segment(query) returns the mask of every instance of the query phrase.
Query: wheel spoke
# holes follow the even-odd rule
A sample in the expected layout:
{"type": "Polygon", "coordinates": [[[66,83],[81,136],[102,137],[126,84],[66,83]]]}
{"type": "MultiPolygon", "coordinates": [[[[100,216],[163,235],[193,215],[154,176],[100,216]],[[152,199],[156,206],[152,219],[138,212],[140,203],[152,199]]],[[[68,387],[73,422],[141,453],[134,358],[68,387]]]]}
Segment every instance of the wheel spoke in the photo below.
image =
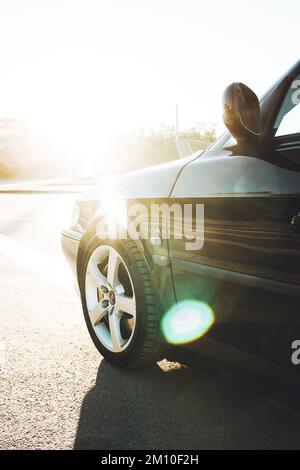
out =
{"type": "Polygon", "coordinates": [[[106,283],[106,279],[105,277],[100,271],[95,260],[93,262],[89,264],[88,270],[88,274],[90,274],[94,281],[97,286],[98,286],[102,285],[106,283]]]}
{"type": "Polygon", "coordinates": [[[135,316],[135,312],[136,308],[135,304],[135,300],[133,297],[129,297],[125,295],[121,294],[120,295],[116,295],[116,309],[127,313],[133,316],[135,316]]]}
{"type": "Polygon", "coordinates": [[[92,324],[95,325],[101,321],[107,314],[108,312],[107,310],[102,308],[100,304],[101,303],[97,303],[93,309],[89,313],[92,324]]]}
{"type": "Polygon", "coordinates": [[[121,294],[124,294],[125,290],[124,292],[124,288],[122,284],[117,285],[115,288],[114,286],[114,290],[117,296],[121,294]]]}
{"type": "Polygon", "coordinates": [[[118,268],[121,260],[120,259],[116,251],[114,250],[110,250],[109,253],[108,263],[107,274],[107,280],[111,287],[115,287],[118,283],[119,285],[118,278],[118,268]]]}
{"type": "Polygon", "coordinates": [[[123,341],[122,340],[120,329],[120,316],[116,311],[114,308],[110,313],[109,316],[109,326],[113,349],[115,352],[119,352],[121,349],[123,341]]]}

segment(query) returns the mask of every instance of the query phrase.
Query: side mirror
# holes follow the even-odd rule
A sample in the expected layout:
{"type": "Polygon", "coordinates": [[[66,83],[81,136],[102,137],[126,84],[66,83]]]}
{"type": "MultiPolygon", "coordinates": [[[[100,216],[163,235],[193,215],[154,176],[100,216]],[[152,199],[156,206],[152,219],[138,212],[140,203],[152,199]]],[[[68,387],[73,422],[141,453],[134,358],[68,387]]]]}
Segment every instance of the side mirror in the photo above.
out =
{"type": "Polygon", "coordinates": [[[233,83],[226,88],[223,95],[223,120],[225,125],[233,137],[239,142],[248,140],[260,136],[260,122],[261,118],[260,113],[260,106],[259,101],[256,95],[252,90],[242,83],[233,83]]]}

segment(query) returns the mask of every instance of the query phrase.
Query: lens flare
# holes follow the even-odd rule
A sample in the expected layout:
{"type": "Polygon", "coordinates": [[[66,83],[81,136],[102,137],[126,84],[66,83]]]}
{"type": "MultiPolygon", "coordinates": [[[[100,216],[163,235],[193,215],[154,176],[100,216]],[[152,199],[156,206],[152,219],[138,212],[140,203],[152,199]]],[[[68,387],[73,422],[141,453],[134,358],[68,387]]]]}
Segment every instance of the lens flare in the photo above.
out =
{"type": "Polygon", "coordinates": [[[167,311],[162,320],[162,331],[165,338],[170,344],[183,344],[191,342],[203,336],[207,332],[214,322],[214,313],[211,307],[207,304],[203,302],[192,300],[186,300],[177,304],[167,311]]]}

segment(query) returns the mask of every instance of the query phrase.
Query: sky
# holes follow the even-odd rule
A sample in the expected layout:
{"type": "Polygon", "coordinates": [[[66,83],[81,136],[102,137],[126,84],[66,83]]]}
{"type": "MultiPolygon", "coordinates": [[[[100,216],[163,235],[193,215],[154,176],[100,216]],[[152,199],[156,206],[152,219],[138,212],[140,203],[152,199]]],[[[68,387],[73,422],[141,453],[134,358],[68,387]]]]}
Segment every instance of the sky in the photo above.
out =
{"type": "Polygon", "coordinates": [[[233,81],[243,81],[259,95],[289,67],[300,58],[299,31],[300,2],[296,0],[254,0],[250,1],[222,0],[0,0],[0,116],[21,119],[38,132],[80,153],[86,147],[92,152],[106,140],[117,134],[143,128],[151,129],[160,122],[175,124],[175,103],[179,104],[179,125],[183,129],[199,122],[220,124],[221,118],[221,99],[224,88],[233,81]]]}

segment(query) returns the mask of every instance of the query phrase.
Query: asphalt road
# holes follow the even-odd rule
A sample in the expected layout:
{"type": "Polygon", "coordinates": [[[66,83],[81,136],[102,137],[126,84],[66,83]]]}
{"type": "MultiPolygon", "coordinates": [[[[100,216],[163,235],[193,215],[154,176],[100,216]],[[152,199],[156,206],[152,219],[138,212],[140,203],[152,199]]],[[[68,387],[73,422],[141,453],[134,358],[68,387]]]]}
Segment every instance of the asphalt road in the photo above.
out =
{"type": "Polygon", "coordinates": [[[143,370],[125,371],[116,369],[100,357],[90,340],[84,324],[79,300],[73,290],[71,277],[60,250],[60,229],[68,224],[74,194],[0,194],[0,440],[0,449],[70,449],[74,448],[119,449],[141,449],[300,448],[300,418],[293,408],[271,400],[263,394],[229,380],[196,368],[188,368],[165,361],[143,370]]]}

